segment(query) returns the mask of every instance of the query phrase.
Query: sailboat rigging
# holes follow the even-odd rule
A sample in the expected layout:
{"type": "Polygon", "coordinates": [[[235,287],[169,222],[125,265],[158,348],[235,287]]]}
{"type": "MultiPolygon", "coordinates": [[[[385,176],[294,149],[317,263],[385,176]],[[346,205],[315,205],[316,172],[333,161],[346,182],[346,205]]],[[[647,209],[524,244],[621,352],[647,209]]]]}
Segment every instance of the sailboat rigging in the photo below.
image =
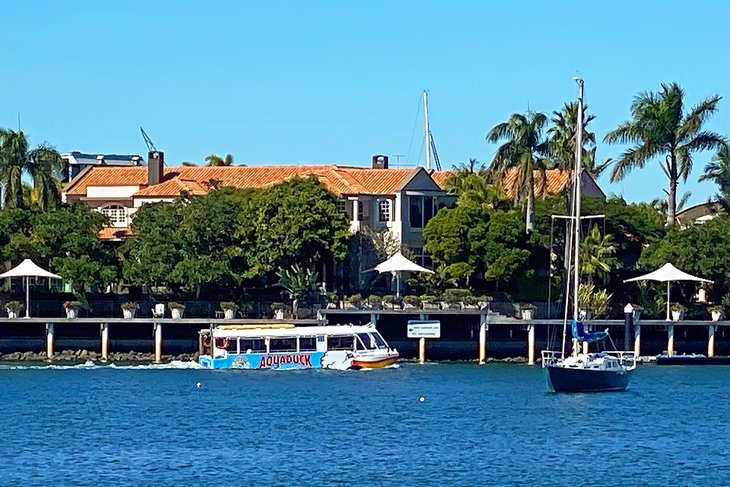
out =
{"type": "Polygon", "coordinates": [[[582,321],[579,307],[580,265],[581,177],[582,172],[583,104],[584,81],[576,77],[579,88],[575,156],[572,186],[572,208],[570,218],[570,236],[567,240],[568,252],[572,259],[566,281],[566,295],[563,322],[563,335],[561,351],[542,350],[542,362],[547,371],[548,385],[554,392],[591,392],[622,391],[626,389],[636,365],[634,353],[625,351],[588,353],[588,345],[609,338],[608,331],[589,332],[582,321]],[[566,346],[569,302],[572,286],[572,354],[566,357],[566,346]]]}

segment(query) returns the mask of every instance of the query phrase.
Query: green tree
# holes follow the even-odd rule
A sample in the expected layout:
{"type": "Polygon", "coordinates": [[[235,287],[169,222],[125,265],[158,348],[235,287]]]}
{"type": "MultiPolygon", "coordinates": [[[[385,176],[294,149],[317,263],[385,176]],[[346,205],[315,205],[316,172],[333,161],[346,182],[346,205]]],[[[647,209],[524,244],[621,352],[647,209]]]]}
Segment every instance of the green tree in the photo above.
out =
{"type": "Polygon", "coordinates": [[[663,155],[664,159],[661,166],[669,180],[668,205],[666,216],[667,225],[674,225],[676,221],[676,201],[677,189],[680,179],[686,181],[692,169],[694,153],[707,150],[717,150],[727,145],[725,139],[717,133],[703,130],[703,124],[716,110],[721,97],[717,95],[707,98],[685,113],[684,108],[684,92],[677,83],[663,84],[660,93],[646,92],[635,97],[631,107],[632,119],[624,122],[617,128],[607,134],[603,141],[608,143],[635,144],[622,154],[615,164],[611,176],[612,183],[621,180],[634,168],[643,168],[648,161],[663,155]]]}
{"type": "Polygon", "coordinates": [[[613,238],[610,234],[602,235],[597,225],[593,225],[588,233],[580,243],[581,269],[581,273],[587,276],[588,283],[593,284],[593,276],[597,274],[604,280],[608,280],[612,268],[616,266],[618,262],[615,256],[616,248],[613,238]]]}
{"type": "Polygon", "coordinates": [[[730,149],[727,147],[722,147],[712,159],[704,168],[704,174],[700,176],[699,181],[711,181],[718,185],[719,191],[717,198],[724,202],[726,207],[730,207],[730,149]]]}
{"type": "Polygon", "coordinates": [[[124,259],[122,265],[122,273],[127,281],[136,285],[156,286],[169,283],[175,267],[183,258],[177,240],[176,231],[183,217],[184,202],[178,200],[174,202],[161,202],[144,204],[136,213],[131,226],[132,234],[124,243],[121,250],[124,259]]]}
{"type": "Polygon", "coordinates": [[[50,264],[52,269],[72,284],[73,289],[80,293],[91,291],[94,287],[102,289],[116,282],[119,276],[118,261],[113,249],[99,239],[98,233],[106,221],[106,217],[83,203],[78,203],[71,206],[65,206],[56,210],[39,213],[34,224],[31,238],[37,257],[50,264]]]}
{"type": "Polygon", "coordinates": [[[60,154],[51,146],[44,144],[31,150],[28,142],[22,130],[17,132],[7,129],[0,129],[0,181],[5,187],[4,206],[21,208],[32,201],[24,201],[22,177],[26,174],[33,179],[33,192],[34,202],[43,210],[57,207],[60,203],[60,184],[56,176],[62,165],[60,154]]]}
{"type": "Polygon", "coordinates": [[[294,318],[298,318],[298,310],[300,301],[305,301],[313,295],[320,291],[318,281],[318,274],[309,268],[304,268],[295,263],[290,269],[279,269],[276,273],[279,278],[277,286],[282,287],[287,295],[292,301],[292,313],[294,318]]]}
{"type": "Polygon", "coordinates": [[[229,153],[223,157],[213,154],[210,155],[205,158],[206,162],[206,166],[234,166],[234,160],[233,155],[229,153]]]}
{"type": "Polygon", "coordinates": [[[548,152],[548,144],[543,138],[543,133],[548,121],[547,116],[542,113],[530,112],[525,115],[517,113],[511,115],[508,121],[498,124],[487,133],[487,140],[493,144],[503,140],[507,141],[498,147],[489,169],[495,179],[500,180],[505,172],[509,170],[516,170],[516,180],[514,188],[514,200],[515,206],[526,201],[526,222],[525,229],[528,234],[534,229],[535,221],[534,209],[535,191],[534,171],[538,171],[541,175],[540,181],[541,185],[540,192],[544,192],[545,184],[546,156],[548,152]]]}
{"type": "Polygon", "coordinates": [[[350,235],[348,222],[345,215],[337,209],[336,197],[331,193],[314,177],[307,178],[295,178],[260,192],[250,212],[242,212],[239,217],[240,227],[235,232],[244,242],[254,233],[255,243],[249,254],[249,276],[266,275],[279,268],[288,268],[295,264],[310,267],[332,260],[341,261],[345,258],[347,250],[347,240],[350,235]]]}

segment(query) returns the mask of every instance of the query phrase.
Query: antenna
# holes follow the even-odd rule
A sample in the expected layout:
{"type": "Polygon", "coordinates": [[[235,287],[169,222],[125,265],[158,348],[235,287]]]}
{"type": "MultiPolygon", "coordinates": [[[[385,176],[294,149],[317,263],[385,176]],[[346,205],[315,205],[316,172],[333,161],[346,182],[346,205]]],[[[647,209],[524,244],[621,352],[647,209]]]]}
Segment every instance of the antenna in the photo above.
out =
{"type": "Polygon", "coordinates": [[[399,154],[395,154],[392,156],[396,158],[396,166],[399,167],[399,162],[401,157],[405,157],[405,155],[399,154]]]}
{"type": "Polygon", "coordinates": [[[140,130],[146,144],[149,152],[157,152],[157,150],[151,140],[146,133],[142,127],[140,125],[140,130]]]}
{"type": "Polygon", "coordinates": [[[18,131],[21,131],[21,116],[19,108],[17,113],[18,125],[18,131]]]}

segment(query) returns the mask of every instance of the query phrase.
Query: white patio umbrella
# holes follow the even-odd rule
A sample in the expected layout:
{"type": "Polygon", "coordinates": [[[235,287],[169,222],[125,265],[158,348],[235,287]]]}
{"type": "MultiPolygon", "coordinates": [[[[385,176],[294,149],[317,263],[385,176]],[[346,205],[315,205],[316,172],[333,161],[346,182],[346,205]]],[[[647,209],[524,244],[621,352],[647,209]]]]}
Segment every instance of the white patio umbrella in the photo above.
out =
{"type": "Polygon", "coordinates": [[[400,293],[400,274],[403,272],[418,272],[433,273],[434,271],[421,266],[407,259],[401,252],[398,252],[385,261],[377,265],[374,269],[380,273],[391,272],[396,278],[396,296],[399,297],[400,293]]]}
{"type": "Polygon", "coordinates": [[[29,259],[25,259],[16,267],[4,273],[0,274],[0,278],[17,277],[25,277],[26,293],[26,314],[25,318],[30,318],[29,309],[29,281],[30,277],[44,277],[60,279],[61,277],[43,269],[29,259]]]}
{"type": "Polygon", "coordinates": [[[667,309],[666,320],[670,322],[670,281],[691,281],[712,283],[713,281],[691,275],[678,269],[670,263],[666,263],[665,265],[658,269],[645,275],[625,280],[623,282],[630,282],[648,280],[663,282],[667,282],[667,309]]]}

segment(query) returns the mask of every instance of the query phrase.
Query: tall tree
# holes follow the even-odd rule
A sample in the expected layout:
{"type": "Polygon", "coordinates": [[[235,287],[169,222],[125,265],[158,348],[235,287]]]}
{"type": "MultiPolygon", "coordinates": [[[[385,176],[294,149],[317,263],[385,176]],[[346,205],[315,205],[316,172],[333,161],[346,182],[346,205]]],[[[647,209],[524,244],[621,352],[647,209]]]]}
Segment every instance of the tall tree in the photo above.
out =
{"type": "MultiPolygon", "coordinates": [[[[552,125],[548,131],[549,145],[550,154],[556,167],[562,170],[572,170],[575,161],[578,105],[578,101],[572,101],[564,105],[561,111],[554,111],[551,120],[552,125]]],[[[588,107],[584,105],[583,112],[583,142],[582,163],[584,168],[594,177],[598,177],[611,163],[611,158],[600,164],[596,164],[596,143],[595,134],[587,129],[589,123],[595,119],[595,115],[587,113],[588,107]]]]}
{"type": "Polygon", "coordinates": [[[34,201],[42,210],[56,208],[60,203],[60,184],[56,176],[62,165],[60,154],[51,146],[43,144],[36,148],[30,149],[27,139],[22,131],[17,132],[7,129],[0,129],[0,182],[5,186],[4,206],[21,208],[32,201],[24,201],[23,194],[23,175],[28,174],[33,179],[33,193],[34,201]]]}
{"type": "Polygon", "coordinates": [[[730,206],[730,149],[727,147],[722,147],[709,163],[704,168],[704,174],[700,176],[699,181],[713,181],[718,185],[719,189],[718,198],[724,203],[726,207],[730,206]]]}
{"type": "Polygon", "coordinates": [[[536,112],[529,112],[525,115],[517,113],[511,115],[507,121],[497,125],[489,131],[486,138],[489,142],[494,143],[504,140],[506,142],[498,147],[489,169],[494,179],[499,181],[507,170],[516,170],[516,179],[513,190],[515,206],[526,201],[526,233],[531,232],[534,228],[535,212],[534,208],[535,190],[534,171],[538,171],[541,175],[539,181],[541,185],[540,192],[544,192],[545,182],[546,157],[548,153],[548,144],[543,138],[543,132],[548,121],[546,114],[536,112]]]}
{"type": "Polygon", "coordinates": [[[648,92],[639,94],[634,99],[631,107],[632,119],[623,122],[615,129],[607,134],[603,141],[608,143],[635,144],[622,154],[615,164],[611,176],[612,183],[621,180],[634,168],[643,168],[648,161],[663,155],[662,168],[669,180],[668,203],[666,218],[667,225],[674,225],[676,221],[676,207],[677,187],[680,180],[686,181],[692,169],[694,153],[706,150],[717,150],[727,145],[726,140],[715,132],[703,130],[703,125],[708,118],[717,111],[717,106],[721,98],[717,94],[702,101],[686,113],[684,109],[684,92],[677,83],[663,84],[659,93],[648,92]]]}
{"type": "Polygon", "coordinates": [[[602,279],[607,280],[610,276],[610,271],[619,263],[615,256],[616,250],[616,246],[613,237],[609,234],[602,235],[597,225],[593,225],[587,235],[580,244],[581,256],[581,273],[587,276],[588,283],[593,285],[594,279],[594,275],[598,274],[602,279]]]}
{"type": "Polygon", "coordinates": [[[207,166],[234,166],[234,160],[233,155],[229,153],[222,157],[214,154],[208,155],[205,159],[207,163],[207,166]]]}

